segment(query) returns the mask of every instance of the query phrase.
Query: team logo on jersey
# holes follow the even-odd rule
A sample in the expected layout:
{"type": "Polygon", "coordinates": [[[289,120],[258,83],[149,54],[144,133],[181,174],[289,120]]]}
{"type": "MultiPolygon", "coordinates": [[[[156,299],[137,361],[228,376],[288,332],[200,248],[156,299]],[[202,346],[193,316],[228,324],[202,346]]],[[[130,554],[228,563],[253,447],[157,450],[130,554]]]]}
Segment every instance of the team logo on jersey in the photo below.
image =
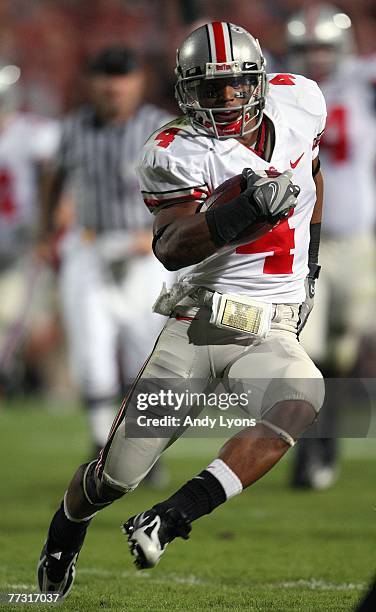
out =
{"type": "Polygon", "coordinates": [[[267,176],[270,178],[275,178],[279,176],[280,176],[281,172],[276,169],[275,167],[271,166],[265,171],[267,176]]]}

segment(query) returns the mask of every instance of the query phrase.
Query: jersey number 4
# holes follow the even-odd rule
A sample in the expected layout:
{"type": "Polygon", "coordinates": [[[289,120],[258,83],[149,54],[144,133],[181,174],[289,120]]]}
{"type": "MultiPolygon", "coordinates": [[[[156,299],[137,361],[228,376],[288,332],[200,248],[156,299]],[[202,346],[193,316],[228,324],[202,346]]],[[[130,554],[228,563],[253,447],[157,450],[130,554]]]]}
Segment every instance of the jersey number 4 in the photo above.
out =
{"type": "Polygon", "coordinates": [[[347,160],[349,156],[349,147],[348,126],[347,109],[342,106],[336,106],[329,109],[325,132],[320,145],[328,152],[333,162],[343,162],[347,160]]]}
{"type": "Polygon", "coordinates": [[[294,86],[295,84],[295,75],[289,74],[278,74],[272,79],[271,79],[269,83],[273,85],[283,85],[294,86]]]}
{"type": "Polygon", "coordinates": [[[10,173],[5,169],[0,169],[0,216],[8,217],[9,218],[13,217],[16,211],[16,205],[13,199],[12,190],[12,177],[10,173]]]}
{"type": "MultiPolygon", "coordinates": [[[[263,274],[292,274],[293,270],[293,263],[294,255],[290,251],[295,248],[295,229],[291,228],[288,223],[288,219],[286,219],[263,237],[248,244],[237,247],[236,252],[239,254],[251,254],[266,253],[263,269],[263,274]]],[[[295,76],[290,74],[277,74],[269,83],[273,85],[280,85],[295,86],[295,76]]],[[[293,214],[292,210],[289,217],[293,214]]]]}
{"type": "Polygon", "coordinates": [[[157,134],[155,138],[159,147],[166,148],[172,143],[175,138],[176,134],[180,131],[180,128],[172,127],[167,129],[166,129],[157,134]]]}
{"type": "MultiPolygon", "coordinates": [[[[264,236],[248,244],[237,247],[236,252],[239,254],[249,254],[266,253],[263,269],[263,274],[292,274],[293,270],[293,263],[294,255],[290,251],[295,248],[295,229],[289,227],[288,218],[264,236]]],[[[289,216],[293,214],[292,210],[289,216]]]]}

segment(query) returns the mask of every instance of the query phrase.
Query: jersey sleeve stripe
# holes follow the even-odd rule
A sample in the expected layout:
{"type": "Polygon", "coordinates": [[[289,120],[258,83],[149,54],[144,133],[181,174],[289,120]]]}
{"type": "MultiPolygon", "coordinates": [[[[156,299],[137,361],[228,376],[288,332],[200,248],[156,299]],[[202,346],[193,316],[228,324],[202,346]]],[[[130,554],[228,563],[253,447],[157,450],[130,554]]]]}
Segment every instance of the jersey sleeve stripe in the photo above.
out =
{"type": "Polygon", "coordinates": [[[209,194],[209,190],[207,185],[199,185],[185,188],[180,188],[159,192],[155,191],[151,192],[144,190],[142,190],[143,198],[156,199],[161,201],[171,199],[185,195],[189,196],[197,193],[204,194],[206,198],[209,194]]]}
{"type": "Polygon", "coordinates": [[[324,132],[324,130],[322,130],[315,138],[313,142],[312,149],[315,149],[319,144],[324,132]]]}
{"type": "Polygon", "coordinates": [[[144,195],[144,201],[150,212],[154,214],[158,212],[162,209],[177,204],[192,202],[203,202],[207,199],[208,195],[208,191],[200,189],[193,189],[190,194],[188,192],[178,195],[177,196],[176,191],[173,196],[161,198],[160,196],[157,198],[149,197],[153,195],[151,194],[144,195]]]}
{"type": "Polygon", "coordinates": [[[148,198],[144,198],[144,202],[150,207],[164,205],[164,204],[169,205],[176,203],[180,203],[186,201],[203,201],[208,197],[200,192],[196,192],[191,195],[185,195],[172,198],[168,199],[160,200],[148,198]]]}
{"type": "Polygon", "coordinates": [[[178,203],[198,201],[196,202],[201,202],[206,201],[207,195],[200,191],[196,191],[191,194],[187,194],[166,199],[155,199],[144,197],[144,201],[148,208],[154,212],[155,212],[155,209],[159,209],[166,206],[170,206],[178,203]]]}

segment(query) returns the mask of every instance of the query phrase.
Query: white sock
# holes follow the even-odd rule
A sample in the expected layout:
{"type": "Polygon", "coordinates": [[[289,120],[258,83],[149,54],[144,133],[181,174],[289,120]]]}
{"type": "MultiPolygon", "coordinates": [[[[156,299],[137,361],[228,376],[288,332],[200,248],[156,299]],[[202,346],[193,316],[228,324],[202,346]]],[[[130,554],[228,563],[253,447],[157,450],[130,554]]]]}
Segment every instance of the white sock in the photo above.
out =
{"type": "Polygon", "coordinates": [[[242,492],[243,488],[241,481],[238,477],[229,466],[220,459],[216,459],[205,469],[208,471],[219,481],[225,492],[227,500],[228,499],[242,492]]]}

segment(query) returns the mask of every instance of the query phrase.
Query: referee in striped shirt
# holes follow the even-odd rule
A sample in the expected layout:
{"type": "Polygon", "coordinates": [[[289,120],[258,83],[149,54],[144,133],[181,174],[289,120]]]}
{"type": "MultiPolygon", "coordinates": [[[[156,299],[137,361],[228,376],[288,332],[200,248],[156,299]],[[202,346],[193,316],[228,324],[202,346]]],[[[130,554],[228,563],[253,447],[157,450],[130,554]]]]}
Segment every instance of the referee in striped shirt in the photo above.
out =
{"type": "Polygon", "coordinates": [[[69,191],[74,205],[74,220],[61,245],[62,262],[60,276],[63,313],[67,332],[72,374],[87,408],[93,443],[99,449],[104,445],[118,401],[119,387],[119,348],[124,375],[128,379],[133,378],[152,349],[155,339],[164,321],[160,315],[152,314],[151,307],[167,274],[151,252],[151,217],[142,201],[135,169],[142,146],[150,135],[172,119],[166,112],[142,101],[145,79],[143,71],[134,53],[125,47],[117,46],[104,49],[88,63],[89,103],[76,111],[63,122],[60,147],[46,193],[43,236],[47,236],[51,229],[53,216],[63,193],[69,191]]]}

